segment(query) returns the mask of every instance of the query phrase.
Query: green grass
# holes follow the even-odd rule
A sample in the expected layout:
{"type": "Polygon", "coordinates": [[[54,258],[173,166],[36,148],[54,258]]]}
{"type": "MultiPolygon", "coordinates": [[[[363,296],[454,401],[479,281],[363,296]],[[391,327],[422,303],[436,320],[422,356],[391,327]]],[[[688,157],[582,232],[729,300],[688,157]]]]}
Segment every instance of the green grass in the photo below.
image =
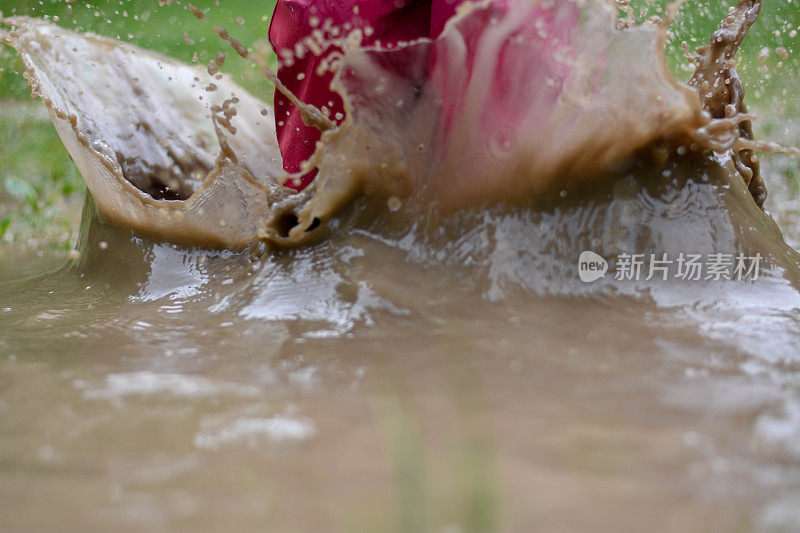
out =
{"type": "MultiPolygon", "coordinates": [[[[207,65],[217,51],[230,52],[229,46],[214,34],[213,29],[217,24],[228,28],[233,36],[252,48],[268,48],[267,31],[269,20],[275,4],[275,0],[193,0],[193,4],[206,13],[206,19],[200,21],[184,8],[190,3],[184,0],[160,7],[158,0],[96,0],[68,3],[64,0],[3,0],[0,8],[5,16],[21,15],[52,18],[61,26],[79,31],[91,32],[128,42],[174,57],[186,63],[192,63],[195,53],[199,65],[207,65]],[[184,40],[185,32],[194,43],[188,45],[184,40]],[[239,16],[242,20],[242,25],[236,24],[239,16]]],[[[0,54],[0,100],[25,98],[29,92],[21,76],[22,66],[12,50],[6,47],[0,54]]],[[[273,89],[253,67],[231,52],[224,70],[236,77],[237,81],[259,97],[269,98],[273,89]]]]}
{"type": "Polygon", "coordinates": [[[54,248],[67,251],[72,245],[74,217],[66,216],[64,212],[72,197],[82,195],[84,188],[83,181],[56,134],[42,105],[23,102],[0,102],[0,206],[0,239],[17,242],[40,236],[54,248]]]}

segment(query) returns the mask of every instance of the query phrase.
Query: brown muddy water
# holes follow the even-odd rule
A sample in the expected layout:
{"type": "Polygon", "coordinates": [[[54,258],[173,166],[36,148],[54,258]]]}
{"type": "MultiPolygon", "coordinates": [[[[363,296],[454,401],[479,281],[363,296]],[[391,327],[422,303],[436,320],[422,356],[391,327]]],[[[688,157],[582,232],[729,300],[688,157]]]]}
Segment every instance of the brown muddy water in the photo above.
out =
{"type": "MultiPolygon", "coordinates": [[[[780,225],[759,209],[728,156],[677,156],[660,146],[595,184],[552,201],[462,209],[448,215],[386,208],[386,200],[359,197],[329,221],[325,240],[295,249],[216,251],[156,241],[105,222],[90,196],[83,209],[79,256],[52,272],[29,278],[52,263],[23,247],[5,247],[0,276],[0,531],[33,531],[796,531],[800,522],[800,257],[790,245],[800,245],[798,198],[782,176],[787,159],[764,159],[762,171],[771,195],[766,205],[780,225]],[[629,253],[677,256],[683,252],[764,257],[759,279],[681,281],[671,268],[668,280],[614,280],[615,257],[629,253]],[[578,257],[589,250],[613,261],[606,278],[585,284],[578,277],[578,257]]],[[[789,140],[799,129],[782,117],[789,140]]]]}

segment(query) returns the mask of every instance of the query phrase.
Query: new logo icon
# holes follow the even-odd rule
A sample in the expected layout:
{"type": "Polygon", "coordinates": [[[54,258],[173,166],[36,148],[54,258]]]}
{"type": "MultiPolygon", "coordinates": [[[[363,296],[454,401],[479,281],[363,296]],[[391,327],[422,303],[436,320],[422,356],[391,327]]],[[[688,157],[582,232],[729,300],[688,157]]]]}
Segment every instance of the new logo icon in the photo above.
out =
{"type": "Polygon", "coordinates": [[[608,263],[605,258],[591,251],[583,251],[579,258],[579,278],[585,283],[591,283],[605,277],[608,270],[608,263]]]}

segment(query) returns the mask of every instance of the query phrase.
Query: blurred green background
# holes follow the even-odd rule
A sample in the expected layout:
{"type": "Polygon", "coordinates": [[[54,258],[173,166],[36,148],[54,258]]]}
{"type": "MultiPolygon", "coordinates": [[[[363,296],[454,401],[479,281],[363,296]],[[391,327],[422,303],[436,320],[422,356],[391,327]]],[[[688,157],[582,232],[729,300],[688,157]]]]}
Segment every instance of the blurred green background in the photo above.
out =
{"type": "MultiPolygon", "coordinates": [[[[65,212],[64,202],[83,193],[83,183],[39,104],[31,101],[21,62],[10,47],[0,47],[0,241],[17,242],[28,239],[64,251],[72,246],[77,225],[65,212]]],[[[206,13],[206,20],[199,20],[186,10],[187,1],[160,5],[158,0],[96,0],[68,2],[64,0],[2,0],[0,9],[5,16],[21,15],[52,18],[60,25],[81,31],[88,31],[134,43],[189,63],[207,64],[217,51],[229,52],[228,46],[212,32],[214,25],[223,25],[238,39],[253,49],[268,52],[267,29],[275,0],[195,0],[194,4],[206,13]]],[[[800,139],[791,139],[793,130],[784,127],[779,117],[798,117],[800,88],[797,57],[800,26],[800,0],[770,0],[765,2],[761,18],[745,43],[740,71],[748,90],[748,100],[758,110],[773,118],[757,123],[757,132],[785,143],[800,144],[800,139]],[[789,55],[784,59],[775,51],[784,48],[789,55]]],[[[688,80],[692,70],[683,57],[683,41],[693,50],[706,42],[733,1],[712,1],[687,0],[671,29],[672,34],[668,49],[668,60],[678,79],[688,80]]],[[[234,54],[229,54],[224,70],[251,92],[265,100],[271,100],[272,87],[252,66],[234,54]]],[[[667,0],[633,0],[628,4],[638,21],[663,14],[667,0]]],[[[794,179],[793,170],[786,175],[794,179]]]]}
{"type": "MultiPolygon", "coordinates": [[[[129,42],[176,58],[187,63],[192,63],[195,55],[197,64],[206,65],[217,51],[229,52],[229,47],[212,32],[217,24],[228,28],[232,35],[252,47],[268,47],[267,28],[276,0],[253,1],[249,0],[195,0],[191,3],[206,13],[206,19],[200,21],[186,9],[190,2],[178,2],[161,6],[158,0],[100,0],[68,2],[64,0],[1,0],[0,9],[5,16],[21,15],[52,18],[61,26],[80,31],[91,32],[129,42]],[[184,39],[185,32],[193,43],[188,45],[184,39]]],[[[11,49],[5,48],[0,54],[0,99],[13,99],[26,98],[29,92],[20,74],[23,67],[11,49]]],[[[271,89],[249,64],[234,54],[230,54],[224,70],[238,77],[238,81],[256,95],[268,99],[271,89]]]]}

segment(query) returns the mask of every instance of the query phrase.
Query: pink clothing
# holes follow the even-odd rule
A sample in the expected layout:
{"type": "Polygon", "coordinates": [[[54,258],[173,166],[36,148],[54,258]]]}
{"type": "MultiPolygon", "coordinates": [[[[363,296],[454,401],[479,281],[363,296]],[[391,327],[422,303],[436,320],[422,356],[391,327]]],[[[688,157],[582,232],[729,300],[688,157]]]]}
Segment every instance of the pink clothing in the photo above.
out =
{"type": "Polygon", "coordinates": [[[428,77],[439,94],[446,95],[440,110],[437,141],[441,143],[464,142],[462,149],[471,153],[489,139],[502,151],[516,140],[519,128],[529,109],[539,109],[542,117],[555,106],[569,71],[564,61],[570,53],[566,45],[581,13],[571,2],[537,3],[497,0],[489,6],[474,13],[467,19],[458,22],[457,37],[440,39],[434,44],[428,65],[428,77]],[[491,58],[481,57],[498,31],[491,21],[513,22],[505,28],[502,41],[493,45],[491,58]],[[467,140],[452,138],[457,120],[480,124],[480,128],[462,128],[461,132],[480,137],[467,140]],[[493,67],[489,84],[478,78],[487,74],[480,70],[488,65],[493,67]]]}
{"type": "MultiPolygon", "coordinates": [[[[269,31],[269,38],[280,59],[282,51],[291,51],[326,20],[330,20],[335,28],[350,23],[355,28],[371,28],[372,32],[363,42],[367,46],[379,43],[384,46],[392,46],[400,42],[426,37],[435,38],[440,34],[460,3],[468,0],[278,0],[269,31]]],[[[330,72],[320,75],[315,71],[330,49],[320,56],[309,53],[289,64],[282,63],[278,71],[278,77],[301,101],[327,111],[329,117],[340,123],[345,116],[341,97],[329,88],[333,76],[330,72]]],[[[276,91],[274,102],[278,140],[286,172],[298,173],[302,163],[312,155],[320,135],[318,129],[304,125],[299,111],[280,93],[276,91]]],[[[304,188],[317,176],[315,170],[303,175],[300,183],[287,184],[298,191],[304,188]]]]}

